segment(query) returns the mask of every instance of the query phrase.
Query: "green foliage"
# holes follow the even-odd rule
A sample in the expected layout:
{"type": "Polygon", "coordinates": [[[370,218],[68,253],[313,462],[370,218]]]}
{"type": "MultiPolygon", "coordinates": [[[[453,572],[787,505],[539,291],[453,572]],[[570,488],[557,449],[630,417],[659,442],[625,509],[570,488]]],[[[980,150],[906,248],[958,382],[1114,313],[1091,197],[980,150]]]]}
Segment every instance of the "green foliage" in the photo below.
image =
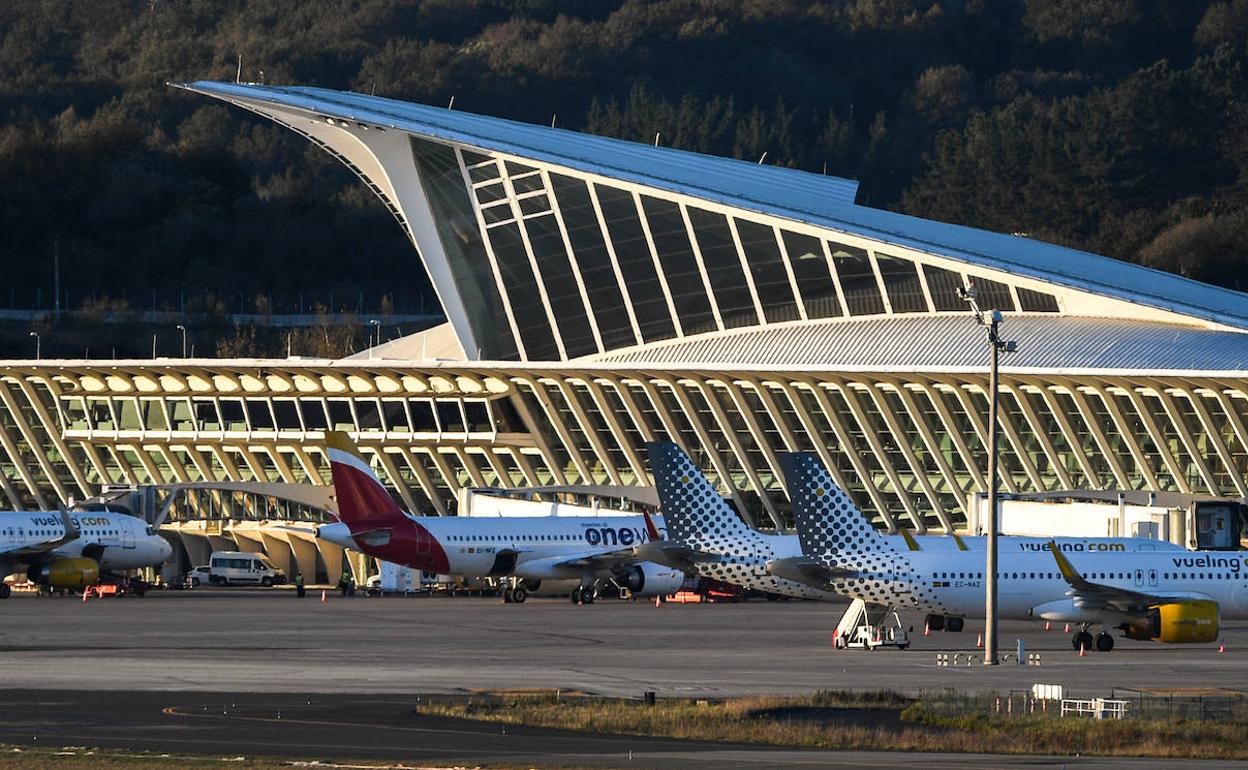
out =
{"type": "Polygon", "coordinates": [[[332,310],[375,307],[386,294],[401,314],[437,306],[415,253],[386,211],[347,171],[301,138],[247,113],[169,88],[166,81],[235,78],[351,89],[485,113],[654,143],[733,157],[858,178],[862,203],[1004,231],[1018,231],[1235,287],[1247,273],[1248,85],[1242,63],[1248,41],[1248,0],[765,0],[103,0],[25,0],[0,4],[0,180],[0,304],[51,306],[54,251],[59,251],[66,308],[113,297],[138,309],[180,309],[210,295],[231,310],[258,294],[271,296],[276,314],[334,300],[332,310]]]}

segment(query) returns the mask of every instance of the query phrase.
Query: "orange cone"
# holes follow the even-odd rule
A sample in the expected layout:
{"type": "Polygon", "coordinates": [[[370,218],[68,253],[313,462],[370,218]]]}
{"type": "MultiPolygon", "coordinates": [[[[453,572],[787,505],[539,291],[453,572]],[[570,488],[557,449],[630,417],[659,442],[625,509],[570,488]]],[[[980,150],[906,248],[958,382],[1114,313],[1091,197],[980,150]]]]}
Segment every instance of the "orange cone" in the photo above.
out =
{"type": "Polygon", "coordinates": [[[982,649],[983,647],[983,636],[982,632],[978,635],[977,640],[976,647],[982,649]]]}
{"type": "Polygon", "coordinates": [[[925,622],[924,630],[923,634],[925,637],[930,636],[930,624],[927,622],[925,622]]]}
{"type": "Polygon", "coordinates": [[[1079,653],[1079,657],[1086,657],[1086,646],[1081,644],[1080,646],[1079,653]]]}
{"type": "Polygon", "coordinates": [[[1069,623],[1066,623],[1064,629],[1064,633],[1070,633],[1070,627],[1069,623]]]}
{"type": "Polygon", "coordinates": [[[661,597],[662,596],[656,595],[655,600],[655,607],[658,608],[662,606],[661,597]]]}
{"type": "Polygon", "coordinates": [[[1047,621],[1046,622],[1044,630],[1047,632],[1051,629],[1051,622],[1047,621]]]}
{"type": "Polygon", "coordinates": [[[323,603],[327,602],[327,592],[324,588],[321,593],[320,601],[323,603]]]}
{"type": "Polygon", "coordinates": [[[1223,643],[1224,644],[1220,644],[1218,651],[1220,653],[1225,653],[1225,644],[1223,643]]]}
{"type": "Polygon", "coordinates": [[[82,600],[84,603],[87,602],[89,595],[90,590],[91,589],[87,588],[83,590],[82,600]]]}

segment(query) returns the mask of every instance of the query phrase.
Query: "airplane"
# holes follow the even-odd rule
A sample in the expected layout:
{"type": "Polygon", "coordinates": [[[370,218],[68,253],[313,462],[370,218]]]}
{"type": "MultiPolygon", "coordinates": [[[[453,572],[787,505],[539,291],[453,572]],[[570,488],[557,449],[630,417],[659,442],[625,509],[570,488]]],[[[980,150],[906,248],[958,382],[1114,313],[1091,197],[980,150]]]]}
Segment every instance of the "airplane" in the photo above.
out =
{"type": "MultiPolygon", "coordinates": [[[[1076,623],[1078,627],[1071,639],[1074,649],[1110,652],[1116,642],[1108,628],[1119,628],[1128,639],[1166,643],[1208,643],[1218,639],[1221,619],[1248,619],[1248,567],[1242,554],[1199,551],[1069,552],[1053,542],[1042,552],[1003,552],[998,579],[999,618],[1076,623]],[[1094,639],[1088,629],[1095,624],[1103,627],[1094,639]]],[[[984,617],[984,554],[958,551],[932,552],[901,551],[881,536],[814,455],[797,452],[785,458],[786,471],[802,553],[808,558],[806,573],[833,591],[872,603],[911,608],[929,613],[980,619],[984,617]]]]}
{"type": "Polygon", "coordinates": [[[509,578],[503,601],[523,603],[529,590],[537,590],[543,580],[578,580],[569,597],[576,604],[592,604],[600,581],[611,581],[639,596],[659,596],[677,592],[686,578],[682,571],[634,558],[631,547],[650,538],[641,516],[584,517],[415,517],[403,511],[393,500],[345,432],[329,432],[325,441],[337,500],[339,522],[318,526],[317,537],[395,564],[439,574],[509,578]]]}
{"type": "Polygon", "coordinates": [[[61,507],[59,514],[46,512],[0,512],[0,599],[8,598],[12,589],[2,579],[24,565],[29,580],[44,588],[81,589],[95,582],[101,574],[158,565],[172,556],[172,546],[143,520],[126,514],[108,511],[67,511],[61,507]]]}
{"type": "MultiPolygon", "coordinates": [[[[667,528],[668,539],[653,536],[633,549],[637,557],[746,588],[790,597],[821,600],[840,600],[844,599],[822,580],[822,568],[803,555],[798,535],[761,533],[745,524],[679,446],[670,442],[651,442],[647,449],[667,528]]],[[[916,536],[904,531],[898,535],[878,535],[897,551],[947,552],[952,551],[971,553],[982,563],[987,538],[979,536],[916,536]]],[[[1065,552],[1186,551],[1180,545],[1143,538],[1056,538],[1060,548],[1065,552]]],[[[998,545],[1002,553],[1046,553],[1051,538],[1013,537],[1002,537],[998,545]]],[[[936,615],[927,620],[933,630],[961,631],[964,620],[959,616],[936,615]]]]}

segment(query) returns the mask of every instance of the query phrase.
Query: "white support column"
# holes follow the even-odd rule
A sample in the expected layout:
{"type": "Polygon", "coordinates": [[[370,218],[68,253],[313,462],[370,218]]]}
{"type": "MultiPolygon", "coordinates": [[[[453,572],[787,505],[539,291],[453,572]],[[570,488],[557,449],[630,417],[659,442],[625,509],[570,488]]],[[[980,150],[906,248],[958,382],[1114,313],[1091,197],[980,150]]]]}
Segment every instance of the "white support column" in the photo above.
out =
{"type": "MultiPolygon", "coordinates": [[[[1196,392],[1196,387],[1189,386],[1178,388],[1190,401],[1196,414],[1214,447],[1215,451],[1235,486],[1240,497],[1248,498],[1248,483],[1237,470],[1231,453],[1218,428],[1214,423],[1211,415],[1203,402],[1204,398],[1196,392]]],[[[1215,483],[1209,486],[1213,495],[1225,494],[1215,483]]]]}
{"type": "MultiPolygon", "coordinates": [[[[1173,425],[1211,495],[1219,494],[1216,480],[1205,459],[1204,453],[1196,444],[1195,438],[1190,432],[1182,417],[1163,383],[1153,380],[1152,385],[1162,405],[1163,409],[1173,425]]],[[[1215,432],[1209,434],[1216,450],[1219,443],[1215,432]]],[[[1196,410],[1195,401],[1192,408],[1196,410]]]]}
{"type": "MultiPolygon", "coordinates": [[[[880,378],[892,383],[904,408],[915,426],[919,437],[951,492],[956,501],[959,509],[966,511],[964,492],[957,481],[956,475],[947,461],[935,436],[932,426],[928,424],[906,383],[896,378],[880,378]]],[[[946,534],[952,534],[955,529],[947,511],[942,509],[938,496],[934,502],[936,510],[946,534]]]]}
{"type": "MultiPolygon", "coordinates": [[[[881,467],[894,489],[894,493],[913,522],[922,530],[926,528],[908,492],[901,482],[900,477],[879,440],[878,432],[870,424],[853,388],[846,382],[841,385],[840,391],[852,415],[859,425],[860,429],[875,455],[881,467]]],[[[868,485],[874,486],[873,480],[867,479],[868,485]]],[[[895,520],[889,530],[892,531],[896,526],[895,520]]],[[[893,440],[897,442],[897,436],[893,435],[893,440]]],[[[865,387],[871,387],[869,381],[865,387]]],[[[883,509],[883,513],[887,514],[887,509],[883,509]]]]}
{"type": "Polygon", "coordinates": [[[773,502],[767,492],[751,462],[748,454],[740,442],[736,432],[732,427],[727,414],[718,400],[715,388],[700,377],[693,383],[708,405],[712,415],[719,425],[720,432],[724,437],[746,476],[758,495],[768,516],[772,521],[778,532],[784,530],[783,522],[773,502]]]}
{"type": "Polygon", "coordinates": [[[553,380],[576,419],[580,422],[582,431],[602,465],[613,485],[622,485],[620,475],[612,463],[610,455],[576,395],[575,390],[566,376],[559,376],[553,380]]]}
{"type": "MultiPolygon", "coordinates": [[[[45,435],[60,454],[74,479],[79,491],[85,498],[95,494],[93,487],[87,482],[84,472],[74,461],[62,436],[60,427],[45,407],[28,378],[18,377],[16,381],[20,389],[41,422],[45,435]]],[[[51,393],[55,394],[57,390],[50,381],[41,378],[51,393]]]]}
{"type": "MultiPolygon", "coordinates": [[[[1080,390],[1080,386],[1068,379],[1064,384],[1096,443],[1102,456],[1109,466],[1120,489],[1125,490],[1132,489],[1129,476],[1119,460],[1117,455],[1099,423],[1099,418],[1092,410],[1085,393],[1080,390]]],[[[1135,453],[1136,449],[1131,442],[1126,442],[1145,479],[1152,478],[1150,470],[1135,453]]],[[[1096,396],[1104,403],[1104,399],[1098,391],[1096,396]]],[[[1154,480],[1151,484],[1153,489],[1157,488],[1154,480]]],[[[1106,411],[1112,416],[1108,411],[1109,407],[1106,403],[1106,411]]]]}
{"type": "MultiPolygon", "coordinates": [[[[1069,416],[1064,412],[1048,382],[1039,378],[1025,378],[1020,378],[1020,382],[1034,385],[1038,390],[1046,406],[1053,417],[1064,437],[1066,442],[1085,476],[1087,488],[1100,488],[1100,480],[1091,462],[1083,448],[1080,438],[1073,428],[1069,416]]],[[[1073,480],[1069,488],[1074,488],[1073,480]]]]}
{"type": "Polygon", "coordinates": [[[1018,380],[1013,383],[1003,383],[1001,387],[1012,395],[1031,431],[1037,440],[1053,468],[1061,489],[1075,489],[1074,484],[1062,461],[1061,456],[1052,442],[1036,411],[1031,404],[1018,380]]]}
{"type": "MultiPolygon", "coordinates": [[[[953,417],[938,388],[930,381],[919,381],[918,385],[934,409],[962,462],[967,471],[972,486],[982,490],[986,490],[986,477],[979,467],[977,459],[967,443],[962,431],[953,417]]],[[[954,488],[966,492],[960,485],[955,484],[954,488]]]]}
{"type": "MultiPolygon", "coordinates": [[[[895,442],[909,466],[914,477],[931,504],[934,512],[946,532],[952,531],[952,523],[943,509],[940,497],[928,479],[926,470],[915,454],[910,444],[909,438],[878,387],[873,384],[868,384],[868,393],[892,434],[895,442]]],[[[927,527],[922,515],[913,517],[918,534],[926,534],[927,527]]]]}

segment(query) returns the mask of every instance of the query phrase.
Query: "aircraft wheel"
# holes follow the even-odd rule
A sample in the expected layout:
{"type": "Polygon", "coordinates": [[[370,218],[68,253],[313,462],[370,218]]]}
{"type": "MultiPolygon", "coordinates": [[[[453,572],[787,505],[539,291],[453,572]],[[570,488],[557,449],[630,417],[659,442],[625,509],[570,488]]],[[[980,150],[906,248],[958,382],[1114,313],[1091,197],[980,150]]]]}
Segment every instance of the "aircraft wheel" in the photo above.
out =
{"type": "Polygon", "coordinates": [[[945,618],[945,630],[949,632],[959,632],[963,631],[964,625],[964,619],[961,617],[950,616],[945,618]]]}
{"type": "Polygon", "coordinates": [[[581,604],[581,593],[579,588],[575,588],[570,593],[570,599],[572,603],[577,605],[581,604]]]}
{"type": "Polygon", "coordinates": [[[593,587],[585,587],[580,590],[580,603],[585,604],[593,604],[595,597],[595,593],[593,587]]]}
{"type": "Polygon", "coordinates": [[[1107,632],[1102,632],[1095,637],[1095,647],[1098,652],[1110,652],[1114,647],[1115,641],[1113,636],[1107,632]]]}
{"type": "Polygon", "coordinates": [[[518,587],[512,591],[512,601],[515,603],[524,603],[527,597],[527,592],[523,587],[518,587]]]}
{"type": "Polygon", "coordinates": [[[8,599],[11,593],[11,589],[9,585],[0,582],[0,599],[8,599]]]}
{"type": "Polygon", "coordinates": [[[1072,645],[1073,649],[1077,650],[1084,649],[1092,649],[1094,642],[1092,635],[1086,631],[1077,631],[1072,637],[1072,645]]]}
{"type": "Polygon", "coordinates": [[[939,631],[944,630],[945,624],[945,616],[941,615],[935,615],[929,614],[925,619],[927,628],[931,631],[939,631]]]}

